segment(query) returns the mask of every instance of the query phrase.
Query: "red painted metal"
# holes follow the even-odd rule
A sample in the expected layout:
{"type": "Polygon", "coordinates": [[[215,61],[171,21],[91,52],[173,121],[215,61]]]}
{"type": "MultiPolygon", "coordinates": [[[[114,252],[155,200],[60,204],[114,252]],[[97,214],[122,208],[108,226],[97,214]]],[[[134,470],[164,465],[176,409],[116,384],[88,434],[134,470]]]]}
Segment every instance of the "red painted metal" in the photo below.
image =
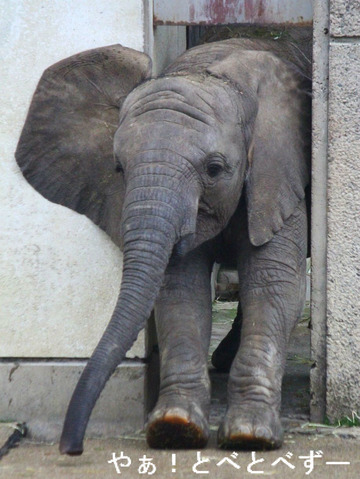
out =
{"type": "Polygon", "coordinates": [[[154,0],[154,25],[211,25],[236,23],[253,24],[287,24],[306,25],[311,23],[312,19],[312,0],[182,0],[178,1],[174,0],[154,0]]]}

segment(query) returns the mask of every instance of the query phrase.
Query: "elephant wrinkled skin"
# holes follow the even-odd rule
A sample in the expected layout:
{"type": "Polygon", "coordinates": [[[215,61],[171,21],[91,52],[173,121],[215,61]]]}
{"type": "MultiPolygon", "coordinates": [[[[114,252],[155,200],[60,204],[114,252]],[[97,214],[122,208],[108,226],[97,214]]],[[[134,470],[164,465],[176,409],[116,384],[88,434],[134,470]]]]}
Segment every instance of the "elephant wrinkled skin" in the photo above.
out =
{"type": "Polygon", "coordinates": [[[78,382],[67,412],[60,447],[61,453],[82,454],[84,434],[92,409],[107,380],[128,351],[154,308],[160,353],[160,392],[157,404],[147,420],[147,438],[149,445],[156,448],[203,448],[209,436],[210,387],[207,360],[211,328],[210,274],[214,262],[231,261],[237,265],[240,285],[241,325],[233,329],[234,341],[241,342],[230,369],[228,389],[228,408],[218,435],[219,446],[230,448],[277,448],[283,443],[280,419],[281,385],[289,336],[301,313],[305,291],[305,268],[307,241],[305,190],[309,180],[309,130],[310,87],[305,68],[290,46],[265,40],[233,39],[195,47],[178,58],[159,78],[151,78],[151,62],[145,54],[117,45],[84,52],[59,62],[45,71],[34,95],[16,153],[16,159],[25,177],[46,198],[86,215],[108,233],[125,254],[121,289],[112,318],[78,382]]]}

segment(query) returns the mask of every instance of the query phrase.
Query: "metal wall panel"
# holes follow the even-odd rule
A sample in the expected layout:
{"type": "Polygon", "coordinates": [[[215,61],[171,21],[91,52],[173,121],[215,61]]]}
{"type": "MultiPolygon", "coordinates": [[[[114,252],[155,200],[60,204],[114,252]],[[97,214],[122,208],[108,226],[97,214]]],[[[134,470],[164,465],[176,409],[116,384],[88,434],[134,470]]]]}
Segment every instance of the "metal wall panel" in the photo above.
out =
{"type": "Polygon", "coordinates": [[[179,1],[159,0],[154,0],[154,25],[211,25],[236,23],[255,24],[291,24],[302,25],[311,23],[313,15],[312,0],[183,0],[179,1]]]}

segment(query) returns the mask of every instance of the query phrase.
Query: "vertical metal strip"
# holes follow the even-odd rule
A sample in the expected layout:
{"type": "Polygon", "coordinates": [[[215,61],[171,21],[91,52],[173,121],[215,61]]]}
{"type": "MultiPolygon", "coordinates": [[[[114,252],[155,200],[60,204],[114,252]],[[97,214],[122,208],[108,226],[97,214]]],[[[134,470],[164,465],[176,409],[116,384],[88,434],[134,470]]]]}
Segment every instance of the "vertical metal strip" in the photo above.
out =
{"type": "Polygon", "coordinates": [[[153,59],[154,49],[154,11],[153,0],[143,0],[143,8],[144,42],[143,51],[153,59]]]}
{"type": "Polygon", "coordinates": [[[310,374],[311,388],[310,415],[313,422],[323,422],[326,412],[326,339],[327,327],[326,323],[327,299],[326,295],[327,275],[327,168],[328,146],[328,86],[329,64],[329,0],[314,0],[314,10],[313,74],[312,151],[312,250],[312,282],[311,305],[311,322],[312,326],[311,343],[312,357],[315,362],[310,374]]]}

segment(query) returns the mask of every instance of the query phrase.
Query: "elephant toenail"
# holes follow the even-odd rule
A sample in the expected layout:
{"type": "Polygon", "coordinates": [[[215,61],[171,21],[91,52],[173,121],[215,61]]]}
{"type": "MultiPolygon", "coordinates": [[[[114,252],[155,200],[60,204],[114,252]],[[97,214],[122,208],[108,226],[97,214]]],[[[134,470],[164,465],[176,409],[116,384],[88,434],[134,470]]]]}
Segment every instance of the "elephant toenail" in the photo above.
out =
{"type": "Polygon", "coordinates": [[[269,429],[262,426],[260,426],[255,429],[255,436],[261,438],[269,440],[271,439],[271,432],[269,429]]]}
{"type": "Polygon", "coordinates": [[[252,435],[252,428],[248,425],[241,425],[239,429],[239,433],[245,435],[252,435]]]}
{"type": "Polygon", "coordinates": [[[182,419],[182,420],[187,422],[191,420],[190,419],[189,415],[184,409],[177,407],[172,407],[174,408],[169,408],[166,412],[164,416],[164,419],[168,419],[175,418],[182,419]]]}

